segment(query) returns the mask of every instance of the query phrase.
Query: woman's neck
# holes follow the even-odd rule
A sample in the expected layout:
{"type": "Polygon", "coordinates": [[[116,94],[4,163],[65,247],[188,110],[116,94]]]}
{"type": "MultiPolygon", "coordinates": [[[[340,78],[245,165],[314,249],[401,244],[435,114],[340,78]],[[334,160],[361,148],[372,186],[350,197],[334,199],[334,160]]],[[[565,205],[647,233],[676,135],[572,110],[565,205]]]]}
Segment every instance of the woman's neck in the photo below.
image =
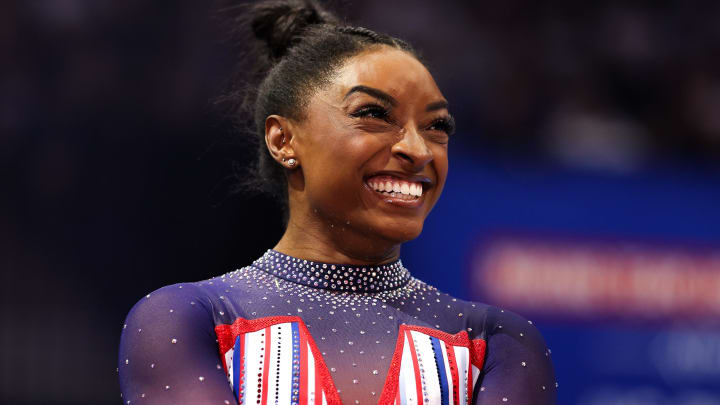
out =
{"type": "Polygon", "coordinates": [[[369,237],[347,226],[315,220],[309,221],[299,221],[291,216],[286,231],[273,250],[298,258],[327,263],[341,263],[351,265],[374,265],[388,263],[395,261],[399,258],[401,244],[369,237]]]}

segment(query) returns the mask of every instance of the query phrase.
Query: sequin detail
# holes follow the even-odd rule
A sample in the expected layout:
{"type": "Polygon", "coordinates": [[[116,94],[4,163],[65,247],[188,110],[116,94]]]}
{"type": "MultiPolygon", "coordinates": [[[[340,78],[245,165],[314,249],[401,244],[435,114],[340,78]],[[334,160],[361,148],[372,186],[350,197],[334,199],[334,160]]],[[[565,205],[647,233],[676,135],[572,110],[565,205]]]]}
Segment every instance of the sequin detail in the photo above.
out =
{"type": "Polygon", "coordinates": [[[385,265],[355,267],[317,262],[300,259],[269,249],[263,256],[254,262],[253,266],[285,280],[312,287],[339,291],[362,292],[380,292],[394,289],[404,286],[411,278],[410,272],[403,266],[400,260],[385,265]]]}

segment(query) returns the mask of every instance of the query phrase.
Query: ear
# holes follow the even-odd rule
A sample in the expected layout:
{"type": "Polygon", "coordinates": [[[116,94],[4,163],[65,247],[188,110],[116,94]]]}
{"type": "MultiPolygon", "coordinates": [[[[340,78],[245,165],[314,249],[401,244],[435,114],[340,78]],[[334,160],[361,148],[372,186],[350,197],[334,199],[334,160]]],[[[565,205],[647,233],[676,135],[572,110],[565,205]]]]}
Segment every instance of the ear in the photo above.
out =
{"type": "Polygon", "coordinates": [[[284,117],[276,115],[271,115],[266,118],[265,125],[265,141],[269,152],[276,161],[288,169],[293,169],[298,167],[298,160],[293,147],[293,132],[291,123],[284,117]]]}

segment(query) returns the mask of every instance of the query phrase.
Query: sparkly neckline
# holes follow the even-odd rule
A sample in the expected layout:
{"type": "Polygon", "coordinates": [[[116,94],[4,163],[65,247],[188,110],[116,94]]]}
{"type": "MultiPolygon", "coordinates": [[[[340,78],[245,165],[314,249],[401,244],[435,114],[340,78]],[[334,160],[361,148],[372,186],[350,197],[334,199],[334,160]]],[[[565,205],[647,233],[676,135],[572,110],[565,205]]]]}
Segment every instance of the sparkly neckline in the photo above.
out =
{"type": "Polygon", "coordinates": [[[401,260],[381,265],[359,267],[346,265],[315,262],[297,258],[269,249],[265,254],[254,262],[252,266],[261,270],[288,281],[316,288],[346,292],[379,292],[396,289],[405,285],[411,278],[410,272],[403,266],[401,260]]]}

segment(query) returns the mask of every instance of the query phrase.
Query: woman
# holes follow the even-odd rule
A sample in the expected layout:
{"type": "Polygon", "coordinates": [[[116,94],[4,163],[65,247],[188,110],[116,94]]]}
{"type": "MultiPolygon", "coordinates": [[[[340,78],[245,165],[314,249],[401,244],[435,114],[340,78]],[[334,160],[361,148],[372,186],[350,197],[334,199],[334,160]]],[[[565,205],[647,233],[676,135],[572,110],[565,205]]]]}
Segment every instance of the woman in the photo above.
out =
{"type": "Polygon", "coordinates": [[[288,227],[278,244],[249,266],[207,281],[166,286],[146,296],[132,309],[124,327],[119,354],[122,395],[125,403],[177,404],[469,404],[554,404],[556,386],[547,348],[531,322],[495,307],[455,299],[412,277],[399,259],[401,244],[420,235],[424,220],[442,192],[448,168],[447,144],[454,127],[447,103],[425,66],[405,42],[362,28],[337,25],[335,18],[309,1],[272,1],[254,6],[250,15],[253,33],[266,44],[268,69],[255,98],[255,123],[259,137],[264,140],[259,156],[258,179],[270,182],[289,208],[288,227]]]}

